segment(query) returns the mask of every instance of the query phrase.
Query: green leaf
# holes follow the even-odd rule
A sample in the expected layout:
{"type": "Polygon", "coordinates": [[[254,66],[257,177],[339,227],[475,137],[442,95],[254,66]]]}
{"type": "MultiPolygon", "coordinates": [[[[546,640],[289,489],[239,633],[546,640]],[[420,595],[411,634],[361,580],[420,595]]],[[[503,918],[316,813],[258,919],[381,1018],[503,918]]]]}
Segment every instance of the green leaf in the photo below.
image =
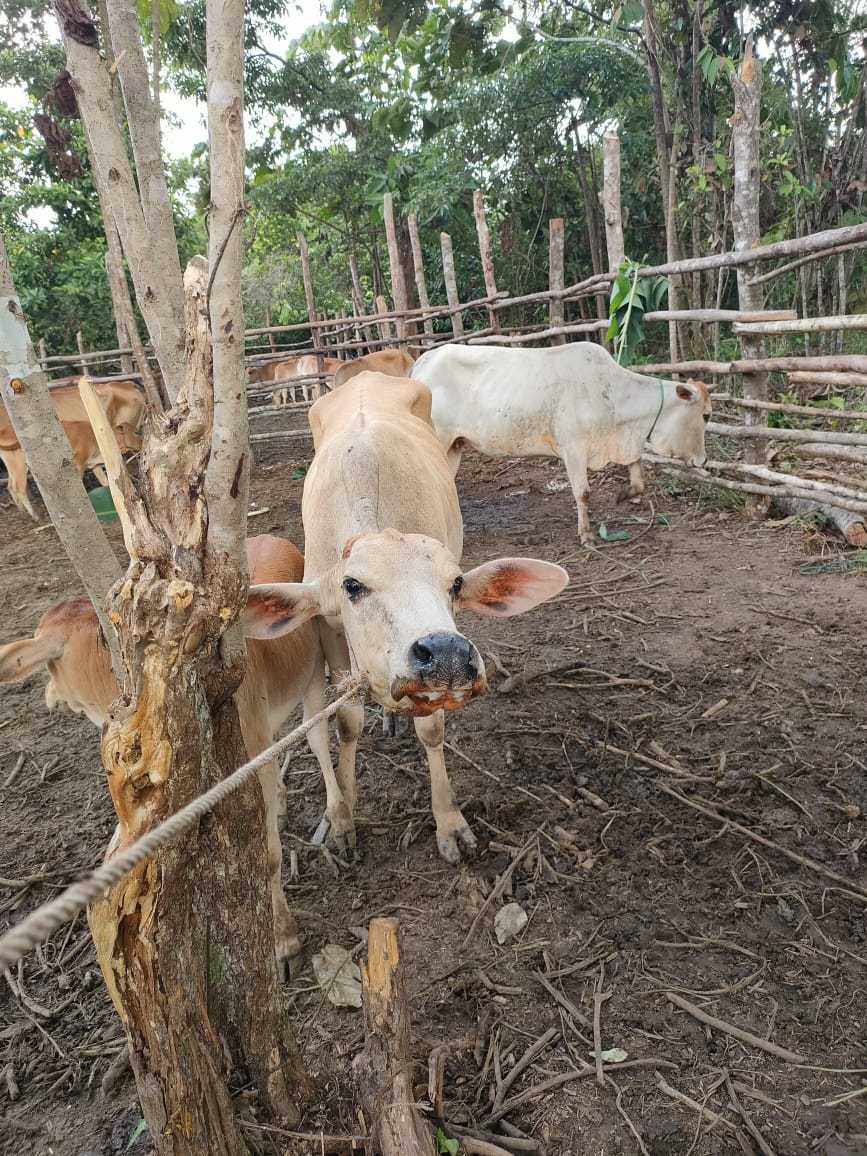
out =
{"type": "Polygon", "coordinates": [[[292,480],[300,480],[305,478],[308,468],[307,466],[300,466],[293,469],[290,476],[292,480]]]}
{"type": "Polygon", "coordinates": [[[599,524],[597,532],[600,539],[607,542],[614,542],[627,541],[631,540],[631,536],[629,532],[625,530],[609,530],[604,522],[599,524]]]}
{"type": "Polygon", "coordinates": [[[459,1153],[460,1145],[459,1140],[448,1138],[442,1128],[438,1128],[436,1134],[437,1151],[440,1156],[455,1156],[459,1153]]]}
{"type": "Polygon", "coordinates": [[[89,491],[88,496],[91,504],[100,522],[110,522],[116,520],[118,516],[115,508],[109,486],[101,486],[89,491]]]}
{"type": "Polygon", "coordinates": [[[127,1152],[131,1148],[136,1141],[147,1129],[146,1121],[142,1117],[139,1121],[131,1136],[126,1148],[127,1152]]]}

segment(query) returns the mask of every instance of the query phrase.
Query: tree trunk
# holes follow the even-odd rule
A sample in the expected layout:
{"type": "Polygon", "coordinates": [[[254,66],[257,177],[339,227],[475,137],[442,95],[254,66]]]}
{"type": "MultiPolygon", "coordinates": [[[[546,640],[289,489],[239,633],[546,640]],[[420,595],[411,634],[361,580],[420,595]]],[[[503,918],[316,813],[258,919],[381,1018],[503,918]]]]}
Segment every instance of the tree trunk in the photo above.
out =
{"type": "MultiPolygon", "coordinates": [[[[593,274],[605,272],[605,264],[601,252],[601,231],[599,221],[599,203],[588,154],[581,142],[576,127],[575,132],[578,178],[583,200],[593,274]]],[[[595,296],[598,319],[603,319],[608,316],[607,295],[603,293],[595,296]]]]}
{"type": "MultiPolygon", "coordinates": [[[[54,0],[66,50],[68,68],[85,130],[92,167],[106,192],[127,260],[140,309],[147,325],[169,399],[174,401],[184,377],[183,301],[176,243],[172,232],[170,243],[164,243],[146,219],[133,176],[122,131],[115,115],[109,73],[98,52],[96,30],[83,6],[78,7],[74,16],[64,0],[54,0]]],[[[158,195],[150,198],[153,212],[160,211],[158,195]]],[[[170,205],[167,222],[171,225],[170,205]]]]}
{"type": "MultiPolygon", "coordinates": [[[[760,240],[759,207],[760,181],[759,139],[762,79],[761,67],[753,52],[752,40],[747,40],[742,61],[731,79],[734,97],[734,111],[731,122],[734,169],[732,216],[735,251],[740,252],[756,247],[760,240]]],[[[763,292],[761,286],[749,285],[750,266],[740,265],[737,272],[739,304],[743,311],[757,311],[763,309],[763,292]]],[[[747,399],[768,401],[768,374],[756,373],[745,378],[744,392],[747,399]]],[[[743,335],[740,340],[743,359],[760,359],[764,357],[764,344],[761,336],[743,335]]],[[[747,445],[747,460],[754,463],[763,461],[762,443],[747,445]]],[[[744,420],[747,425],[764,424],[761,413],[747,413],[744,420]]]]}
{"type": "MultiPolygon", "coordinates": [[[[317,356],[317,366],[320,371],[323,367],[321,350],[322,340],[319,327],[315,324],[318,319],[315,303],[314,291],[308,244],[305,235],[298,230],[297,237],[302,268],[302,276],[309,319],[311,326],[313,349],[317,356]]],[[[318,397],[321,386],[318,382],[315,392],[318,397]]]]}
{"type": "MultiPolygon", "coordinates": [[[[234,1070],[253,1080],[263,1107],[291,1125],[297,1122],[303,1074],[279,997],[266,847],[264,801],[255,778],[181,842],[156,853],[89,909],[89,918],[98,958],[110,995],[126,1031],[143,1113],[159,1156],[237,1156],[245,1151],[227,1082],[234,1070]]],[[[207,499],[222,478],[206,479],[215,409],[212,398],[210,344],[206,302],[207,266],[201,258],[189,273],[190,379],[170,417],[147,425],[140,463],[141,497],[127,482],[125,533],[131,561],[125,582],[114,587],[111,609],[121,640],[125,669],[121,694],[102,731],[102,755],[119,825],[109,853],[123,847],[229,773],[246,758],[233,694],[243,675],[243,652],[234,651],[229,668],[221,660],[221,635],[243,608],[245,576],[223,543],[239,539],[243,524],[240,502],[223,500],[209,517],[207,499]],[[216,526],[217,511],[231,515],[234,526],[216,526]]]]}
{"type": "MultiPolygon", "coordinates": [[[[408,309],[406,287],[395,221],[392,193],[385,193],[383,203],[383,210],[389,259],[390,278],[395,312],[404,312],[408,309]]],[[[399,342],[406,334],[406,318],[398,317],[396,321],[396,333],[399,342]]]]}
{"type": "MultiPolygon", "coordinates": [[[[163,408],[163,399],[151,369],[139,332],[122,263],[115,265],[107,251],[106,256],[106,270],[109,282],[113,287],[113,297],[116,303],[119,337],[121,328],[126,335],[141,378],[143,390],[153,411],[160,412],[163,408]]],[[[132,364],[127,356],[124,360],[123,372],[132,372],[132,364]]]]}
{"type": "MultiPolygon", "coordinates": [[[[183,317],[183,300],[181,270],[174,228],[171,202],[166,181],[161,150],[158,91],[151,91],[141,37],[136,0],[107,0],[112,43],[125,104],[142,208],[147,226],[164,272],[167,288],[179,317],[183,317]]],[[[157,46],[154,81],[158,85],[159,67],[157,46]]]]}
{"type": "Polygon", "coordinates": [[[603,201],[608,259],[608,269],[613,272],[619,268],[625,257],[621,204],[621,185],[620,140],[618,133],[615,131],[605,134],[603,141],[603,201]]]}
{"type": "MultiPolygon", "coordinates": [[[[473,196],[473,206],[481,260],[487,297],[495,297],[498,291],[496,283],[490,238],[490,233],[487,223],[483,195],[481,190],[475,190],[473,196]]],[[[492,305],[488,309],[490,327],[495,330],[500,329],[498,314],[492,305]]]]}
{"type": "Polygon", "coordinates": [[[0,235],[0,392],[19,442],[59,537],[99,617],[104,637],[110,647],[115,668],[120,669],[118,641],[106,613],[105,604],[109,590],[121,577],[121,568],[103,531],[72,461],[72,451],[51,403],[47,375],[39,368],[21,305],[15,289],[3,239],[0,235]]]}

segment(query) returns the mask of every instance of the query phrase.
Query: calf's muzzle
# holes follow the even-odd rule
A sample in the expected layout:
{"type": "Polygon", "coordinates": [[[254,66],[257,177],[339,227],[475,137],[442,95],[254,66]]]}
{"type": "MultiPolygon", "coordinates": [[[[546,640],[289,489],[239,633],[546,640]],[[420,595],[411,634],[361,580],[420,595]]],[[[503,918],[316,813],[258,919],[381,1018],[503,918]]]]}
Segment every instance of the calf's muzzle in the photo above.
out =
{"type": "Polygon", "coordinates": [[[460,709],[468,700],[487,689],[484,671],[477,648],[467,639],[458,633],[442,631],[420,637],[411,644],[407,657],[408,675],[395,678],[391,687],[392,698],[397,702],[406,701],[409,712],[415,715],[425,715],[441,709],[450,710],[460,709]]]}

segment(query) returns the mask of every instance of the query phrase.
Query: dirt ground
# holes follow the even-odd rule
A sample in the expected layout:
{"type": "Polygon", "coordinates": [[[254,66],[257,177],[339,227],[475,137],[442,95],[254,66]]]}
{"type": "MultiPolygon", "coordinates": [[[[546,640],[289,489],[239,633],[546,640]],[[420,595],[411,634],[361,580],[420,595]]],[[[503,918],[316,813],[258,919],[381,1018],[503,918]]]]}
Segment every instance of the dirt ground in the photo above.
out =
{"type": "MultiPolygon", "coordinates": [[[[447,721],[447,757],[457,796],[480,841],[479,857],[456,871],[437,857],[423,753],[413,738],[383,738],[379,711],[371,707],[359,757],[360,804],[358,861],[341,863],[308,843],[325,801],[315,762],[305,750],[289,766],[284,880],[307,940],[299,971],[285,988],[317,1091],[302,1126],[306,1133],[356,1134],[351,1064],[362,1042],[360,1012],[324,1004],[312,977],[311,956],[330,941],[362,954],[364,929],[374,914],[398,915],[405,943],[420,1100],[427,1100],[427,1055],[436,1044],[478,1035],[478,1047],[449,1054],[443,1091],[443,1126],[450,1137],[475,1132],[511,1150],[562,1156],[764,1154],[844,1156],[867,1153],[867,881],[862,861],[867,833],[864,577],[801,571],[811,543],[802,529],[755,523],[711,494],[655,480],[650,491],[655,512],[617,503],[618,478],[604,474],[593,487],[594,516],[631,537],[589,552],[578,547],[572,499],[558,463],[468,459],[459,477],[468,563],[523,552],[565,564],[573,583],[556,601],[512,621],[465,618],[462,626],[490,661],[491,693],[447,721]],[[530,919],[516,937],[499,946],[490,916],[505,901],[518,903],[530,919]],[[506,894],[491,906],[469,948],[461,944],[493,885],[523,848],[506,894]],[[598,1084],[593,1061],[595,993],[602,1050],[623,1049],[598,1084]],[[753,1034],[766,1048],[699,1021],[688,1007],[753,1034]],[[501,694],[504,678],[523,672],[534,676],[501,694]],[[297,854],[297,879],[290,879],[290,850],[297,854]],[[851,892],[823,871],[845,876],[851,892]]],[[[0,983],[0,1152],[68,1156],[150,1151],[129,1076],[106,1098],[99,1085],[122,1041],[81,916],[0,983]]],[[[84,718],[45,712],[42,677],[0,691],[0,927],[6,927],[98,860],[114,826],[93,728],[84,718]]],[[[46,606],[78,588],[53,531],[35,527],[0,494],[0,642],[29,633],[46,606]]],[[[286,533],[300,544],[301,443],[267,443],[255,474],[253,532],[286,533]]],[[[249,1144],[262,1153],[330,1151],[251,1125],[249,1144]]]]}

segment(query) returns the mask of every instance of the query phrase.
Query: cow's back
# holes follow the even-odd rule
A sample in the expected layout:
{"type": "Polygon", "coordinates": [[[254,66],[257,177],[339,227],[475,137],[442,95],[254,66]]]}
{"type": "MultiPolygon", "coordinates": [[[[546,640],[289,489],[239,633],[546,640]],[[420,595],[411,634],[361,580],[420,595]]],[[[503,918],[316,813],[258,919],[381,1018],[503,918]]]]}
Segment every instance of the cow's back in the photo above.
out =
{"type": "Polygon", "coordinates": [[[330,568],[338,558],[345,542],[355,534],[389,527],[404,533],[422,533],[439,539],[460,557],[462,532],[458,499],[448,463],[430,422],[430,392],[416,381],[366,372],[316,402],[309,415],[316,451],[305,481],[302,509],[305,531],[305,578],[310,579],[330,568]]]}

